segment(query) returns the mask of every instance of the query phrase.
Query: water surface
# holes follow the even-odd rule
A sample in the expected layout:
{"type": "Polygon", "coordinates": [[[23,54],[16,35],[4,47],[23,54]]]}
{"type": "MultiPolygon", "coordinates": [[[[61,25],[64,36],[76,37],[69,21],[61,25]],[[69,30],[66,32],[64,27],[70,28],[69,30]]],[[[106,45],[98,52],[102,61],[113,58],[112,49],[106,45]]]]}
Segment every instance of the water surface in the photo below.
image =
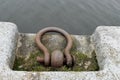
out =
{"type": "Polygon", "coordinates": [[[48,26],[56,26],[64,29],[70,33],[75,34],[92,34],[94,30],[97,26],[103,25],[110,26],[119,26],[120,24],[120,0],[0,0],[0,21],[7,21],[15,23],[18,27],[20,32],[26,32],[30,33],[33,32],[37,32],[38,30],[48,26]]]}

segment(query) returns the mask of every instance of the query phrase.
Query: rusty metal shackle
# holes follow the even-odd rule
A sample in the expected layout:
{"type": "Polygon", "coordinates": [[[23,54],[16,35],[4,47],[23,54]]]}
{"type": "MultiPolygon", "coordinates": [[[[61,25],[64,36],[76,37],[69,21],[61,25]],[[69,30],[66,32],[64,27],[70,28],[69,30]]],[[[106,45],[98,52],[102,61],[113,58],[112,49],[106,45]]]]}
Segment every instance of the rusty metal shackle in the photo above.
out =
{"type": "Polygon", "coordinates": [[[43,63],[47,66],[51,64],[50,63],[51,58],[50,60],[51,57],[49,52],[47,48],[43,45],[41,41],[41,37],[47,32],[57,32],[62,34],[67,40],[67,45],[64,50],[64,54],[66,59],[66,62],[67,66],[72,66],[73,62],[73,58],[70,53],[70,50],[72,46],[72,39],[70,35],[65,31],[62,29],[55,27],[49,27],[45,28],[39,31],[36,35],[35,42],[36,40],[37,45],[40,49],[41,50],[42,50],[44,54],[44,58],[38,57],[37,58],[38,61],[41,62],[45,62],[43,63]]]}

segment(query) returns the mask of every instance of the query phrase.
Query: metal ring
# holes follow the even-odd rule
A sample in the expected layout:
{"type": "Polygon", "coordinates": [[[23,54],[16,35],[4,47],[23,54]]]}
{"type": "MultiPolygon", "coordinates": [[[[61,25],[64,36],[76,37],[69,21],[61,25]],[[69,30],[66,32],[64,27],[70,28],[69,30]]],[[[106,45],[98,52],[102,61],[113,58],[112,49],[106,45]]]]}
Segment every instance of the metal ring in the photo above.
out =
{"type": "Polygon", "coordinates": [[[72,66],[72,58],[70,54],[70,50],[72,46],[72,38],[71,37],[67,32],[62,29],[55,27],[49,27],[45,28],[39,31],[36,35],[35,41],[36,41],[38,47],[43,51],[45,56],[43,56],[45,57],[40,59],[43,61],[44,58],[44,61],[44,62],[46,66],[50,64],[50,54],[48,50],[41,42],[41,37],[47,32],[57,32],[62,34],[67,40],[67,46],[65,48],[64,52],[66,60],[67,63],[65,63],[69,66],[72,66]]]}

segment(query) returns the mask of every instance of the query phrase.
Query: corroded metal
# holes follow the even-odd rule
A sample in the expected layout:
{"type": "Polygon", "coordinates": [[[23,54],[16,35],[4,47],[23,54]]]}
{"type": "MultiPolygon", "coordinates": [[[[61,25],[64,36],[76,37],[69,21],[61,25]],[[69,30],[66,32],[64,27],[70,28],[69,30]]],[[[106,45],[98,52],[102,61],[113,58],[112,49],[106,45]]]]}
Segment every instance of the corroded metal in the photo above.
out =
{"type": "Polygon", "coordinates": [[[73,65],[74,60],[70,53],[70,50],[72,46],[72,39],[70,35],[65,31],[62,29],[55,27],[48,27],[46,28],[45,28],[39,31],[36,35],[35,42],[36,40],[37,45],[40,49],[41,50],[42,50],[44,54],[44,58],[38,57],[37,56],[37,61],[41,63],[42,63],[43,61],[46,66],[50,65],[51,62],[51,66],[54,67],[59,67],[63,65],[64,59],[66,61],[66,65],[70,67],[71,66],[73,65]],[[67,45],[64,50],[64,55],[61,51],[57,50],[53,51],[53,52],[50,57],[50,54],[47,48],[42,44],[41,39],[41,37],[47,32],[57,32],[62,34],[67,40],[67,45]],[[65,54],[65,58],[64,56],[65,54]]]}
{"type": "Polygon", "coordinates": [[[63,64],[64,60],[64,56],[62,52],[63,51],[58,50],[54,50],[51,54],[51,66],[54,67],[61,67],[63,64]]]}

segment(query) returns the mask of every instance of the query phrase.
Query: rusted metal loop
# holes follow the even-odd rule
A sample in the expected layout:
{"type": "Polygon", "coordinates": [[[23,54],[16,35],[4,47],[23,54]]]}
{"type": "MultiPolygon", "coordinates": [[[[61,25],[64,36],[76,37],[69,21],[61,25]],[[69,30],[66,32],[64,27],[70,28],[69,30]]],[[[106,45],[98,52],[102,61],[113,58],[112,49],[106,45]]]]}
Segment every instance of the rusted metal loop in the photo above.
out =
{"type": "MultiPolygon", "coordinates": [[[[36,34],[36,38],[35,38],[37,45],[44,53],[44,61],[45,65],[49,65],[50,63],[50,54],[48,50],[41,42],[41,37],[47,32],[57,32],[62,34],[67,40],[67,45],[64,50],[65,58],[66,58],[66,62],[67,66],[72,66],[72,58],[70,54],[70,50],[72,46],[72,39],[70,35],[65,31],[62,29],[55,27],[49,27],[45,28],[41,30],[36,34]]],[[[40,59],[43,61],[43,58],[40,59]]]]}

